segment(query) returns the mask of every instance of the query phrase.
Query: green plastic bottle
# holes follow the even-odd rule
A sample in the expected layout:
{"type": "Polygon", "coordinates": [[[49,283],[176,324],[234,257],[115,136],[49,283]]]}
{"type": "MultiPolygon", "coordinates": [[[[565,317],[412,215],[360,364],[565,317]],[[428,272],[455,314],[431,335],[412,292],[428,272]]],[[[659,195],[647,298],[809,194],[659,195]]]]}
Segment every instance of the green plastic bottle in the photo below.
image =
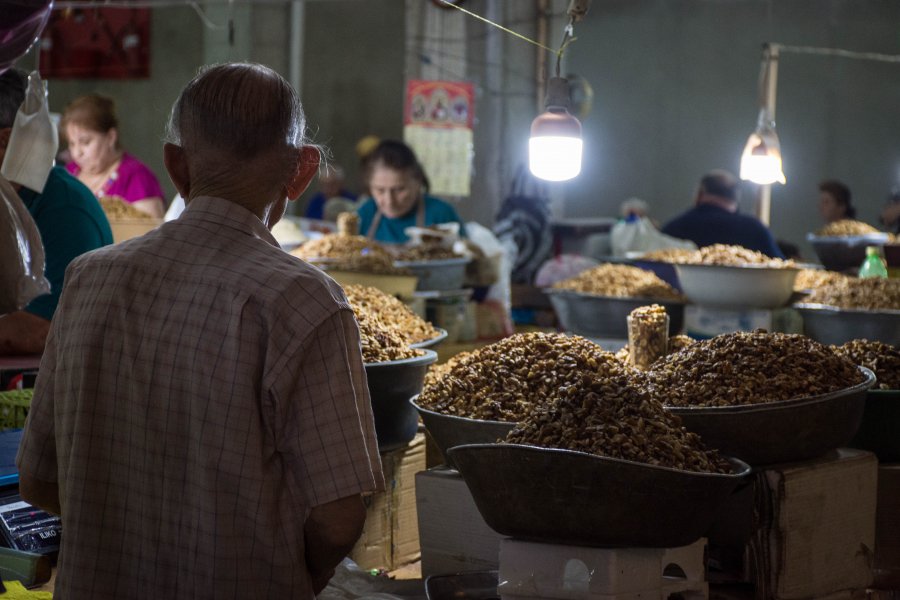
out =
{"type": "Polygon", "coordinates": [[[879,246],[866,246],[866,257],[859,270],[858,274],[860,278],[878,277],[887,278],[888,274],[886,264],[881,255],[879,246]]]}

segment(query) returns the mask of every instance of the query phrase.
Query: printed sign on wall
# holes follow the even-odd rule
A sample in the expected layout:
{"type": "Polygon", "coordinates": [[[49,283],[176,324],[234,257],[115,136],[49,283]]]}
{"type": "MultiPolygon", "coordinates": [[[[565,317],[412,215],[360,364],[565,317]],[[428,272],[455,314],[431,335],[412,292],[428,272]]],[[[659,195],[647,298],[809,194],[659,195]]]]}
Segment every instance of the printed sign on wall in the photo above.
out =
{"type": "Polygon", "coordinates": [[[412,80],[408,82],[404,112],[404,139],[413,148],[423,165],[431,183],[431,192],[437,195],[469,196],[473,150],[474,92],[472,83],[461,82],[412,80]]]}

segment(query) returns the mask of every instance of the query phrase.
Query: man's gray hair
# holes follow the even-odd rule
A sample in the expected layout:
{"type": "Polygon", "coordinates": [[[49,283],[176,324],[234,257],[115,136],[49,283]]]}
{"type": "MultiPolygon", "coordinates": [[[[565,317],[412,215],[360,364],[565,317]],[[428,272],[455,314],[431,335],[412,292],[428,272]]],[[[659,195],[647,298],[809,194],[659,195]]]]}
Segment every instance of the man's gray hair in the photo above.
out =
{"type": "Polygon", "coordinates": [[[285,147],[300,148],[307,143],[304,135],[306,123],[298,95],[286,80],[273,70],[265,66],[251,63],[231,63],[204,67],[183,90],[173,106],[167,127],[166,141],[192,150],[201,147],[223,151],[237,158],[251,159],[277,149],[279,142],[285,147]]]}
{"type": "Polygon", "coordinates": [[[14,68],[11,68],[0,75],[0,128],[8,128],[12,127],[15,121],[16,114],[24,101],[27,88],[28,77],[25,72],[14,68]]]}

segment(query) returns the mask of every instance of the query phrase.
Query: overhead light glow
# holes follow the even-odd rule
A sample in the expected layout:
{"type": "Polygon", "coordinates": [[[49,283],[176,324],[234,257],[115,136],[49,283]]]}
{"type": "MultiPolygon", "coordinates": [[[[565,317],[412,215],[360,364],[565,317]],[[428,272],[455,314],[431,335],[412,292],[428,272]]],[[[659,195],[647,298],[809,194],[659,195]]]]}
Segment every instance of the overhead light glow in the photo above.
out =
{"type": "Polygon", "coordinates": [[[529,144],[529,167],[532,174],[539,178],[550,181],[565,181],[576,177],[581,171],[583,145],[581,123],[568,112],[568,82],[563,78],[556,77],[549,80],[546,104],[547,109],[532,122],[529,144]]]}
{"type": "Polygon", "coordinates": [[[741,179],[748,180],[761,185],[777,183],[785,184],[786,180],[783,172],[782,159],[779,140],[774,128],[774,123],[766,119],[765,111],[761,111],[760,122],[756,130],[750,136],[746,144],[741,158],[740,175],[741,179]]]}

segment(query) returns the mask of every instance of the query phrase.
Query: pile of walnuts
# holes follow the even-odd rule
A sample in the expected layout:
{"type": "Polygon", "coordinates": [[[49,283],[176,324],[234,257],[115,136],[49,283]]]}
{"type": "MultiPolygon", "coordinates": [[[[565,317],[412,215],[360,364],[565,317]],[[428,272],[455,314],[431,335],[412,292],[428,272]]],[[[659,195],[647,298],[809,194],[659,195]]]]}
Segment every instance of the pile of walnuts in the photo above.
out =
{"type": "Polygon", "coordinates": [[[374,287],[358,285],[345,285],[344,291],[358,319],[365,317],[374,316],[378,321],[398,335],[407,345],[427,341],[437,337],[441,334],[434,326],[417,315],[405,304],[393,296],[385,293],[374,287]]]}
{"type": "Polygon", "coordinates": [[[857,364],[868,368],[874,372],[877,378],[878,389],[900,390],[900,349],[879,341],[870,341],[861,339],[847,342],[840,346],[832,347],[837,354],[846,358],[857,364]]]}
{"type": "Polygon", "coordinates": [[[719,335],[709,340],[699,341],[676,353],[668,355],[654,363],[647,374],[652,392],[667,404],[675,406],[725,406],[767,403],[823,394],[847,388],[864,381],[864,376],[852,361],[838,355],[830,348],[803,335],[774,333],[758,330],[719,335]]]}
{"type": "Polygon", "coordinates": [[[822,304],[844,309],[881,310],[900,310],[900,280],[896,279],[875,278],[861,278],[845,277],[813,290],[804,302],[822,304]]]}
{"type": "Polygon", "coordinates": [[[629,297],[680,300],[684,298],[674,288],[651,272],[639,268],[626,265],[610,264],[603,264],[581,273],[574,277],[555,283],[553,287],[559,289],[566,289],[587,294],[616,297],[629,297]]]}

